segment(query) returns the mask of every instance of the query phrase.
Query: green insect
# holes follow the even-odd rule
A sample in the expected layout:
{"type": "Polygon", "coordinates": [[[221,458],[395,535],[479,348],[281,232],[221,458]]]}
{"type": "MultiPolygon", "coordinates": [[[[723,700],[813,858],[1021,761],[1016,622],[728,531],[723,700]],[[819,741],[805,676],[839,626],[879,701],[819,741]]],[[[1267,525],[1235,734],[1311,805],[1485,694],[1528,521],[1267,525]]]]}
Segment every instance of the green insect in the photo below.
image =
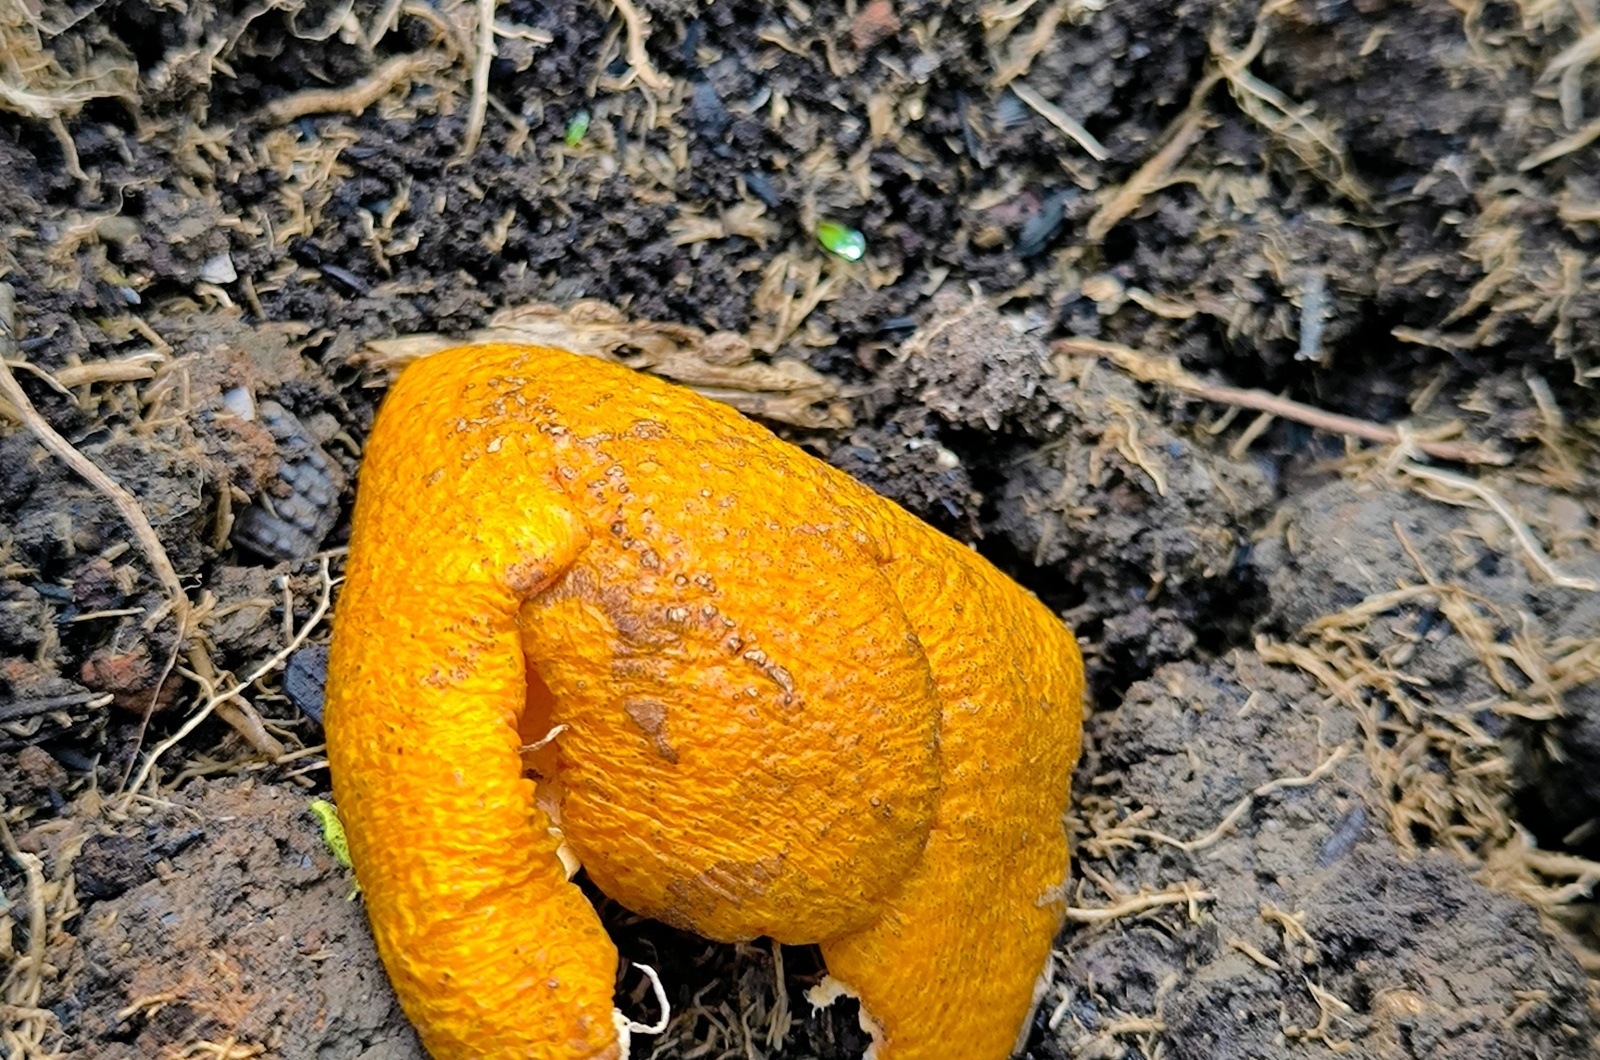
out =
{"type": "Polygon", "coordinates": [[[836,222],[828,221],[819,221],[814,232],[818,242],[829,252],[847,261],[854,262],[860,261],[866,251],[866,241],[864,235],[858,230],[836,222]]]}
{"type": "Polygon", "coordinates": [[[352,864],[349,853],[347,837],[337,810],[333,804],[325,800],[318,799],[312,801],[308,808],[320,823],[324,842],[337,861],[343,866],[349,868],[352,864]]]}
{"type": "Polygon", "coordinates": [[[590,112],[586,109],[579,109],[570,118],[565,128],[564,141],[568,147],[576,147],[584,138],[589,128],[591,120],[590,112]]]}
{"type": "MultiPolygon", "coordinates": [[[[353,867],[349,852],[347,836],[336,807],[326,800],[317,799],[308,804],[308,809],[319,821],[324,842],[327,847],[338,863],[348,869],[353,867]]],[[[353,882],[352,889],[346,897],[347,901],[353,899],[360,891],[359,882],[353,882]]]]}

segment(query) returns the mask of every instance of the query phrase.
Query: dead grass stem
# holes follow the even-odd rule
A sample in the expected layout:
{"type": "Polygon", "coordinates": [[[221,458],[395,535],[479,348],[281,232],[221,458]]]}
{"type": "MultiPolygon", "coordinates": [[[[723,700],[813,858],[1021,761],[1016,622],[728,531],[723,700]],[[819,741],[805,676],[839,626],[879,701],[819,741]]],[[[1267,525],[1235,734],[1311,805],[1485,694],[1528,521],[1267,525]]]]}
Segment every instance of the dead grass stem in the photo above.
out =
{"type": "Polygon", "coordinates": [[[1159,139],[1161,145],[1123,184],[1103,195],[1101,204],[1086,226],[1085,235],[1089,242],[1098,243],[1118,224],[1136,210],[1146,197],[1164,186],[1181,161],[1204,134],[1208,121],[1204,100],[1221,78],[1209,74],[1194,88],[1188,107],[1170,123],[1159,139]]]}
{"type": "Polygon", "coordinates": [[[629,87],[634,80],[657,92],[664,92],[672,87],[672,80],[655,69],[649,57],[648,46],[650,17],[630,0],[610,0],[624,24],[626,36],[626,52],[630,70],[623,78],[622,87],[629,87]]]}
{"type": "Polygon", "coordinates": [[[1314,116],[1312,107],[1297,102],[1249,70],[1266,42],[1271,17],[1292,5],[1293,0],[1268,0],[1259,7],[1252,38],[1240,52],[1229,51],[1221,23],[1214,28],[1209,42],[1216,72],[1227,85],[1238,108],[1289,150],[1308,171],[1347,200],[1364,206],[1373,198],[1348,161],[1346,150],[1333,129],[1314,116]]]}
{"type": "Polygon", "coordinates": [[[1080,123],[1025,82],[1018,80],[1010,85],[1011,91],[1024,103],[1038,113],[1097,161],[1103,161],[1110,157],[1106,147],[1080,123]]]}
{"type": "MultiPolygon", "coordinates": [[[[133,61],[113,48],[97,48],[94,57],[77,70],[65,69],[45,40],[55,34],[44,24],[43,13],[51,11],[51,5],[30,3],[26,0],[0,0],[0,108],[33,120],[55,123],[78,112],[84,105],[96,99],[115,98],[132,101],[137,93],[138,71],[133,61]]],[[[72,144],[69,136],[63,147],[72,144]]]]}
{"type": "Polygon", "coordinates": [[[476,29],[471,81],[471,92],[466,129],[458,156],[458,161],[471,157],[476,151],[482,132],[487,112],[489,98],[488,85],[491,66],[496,54],[495,39],[495,10],[497,0],[476,0],[476,29]]]}
{"type": "Polygon", "coordinates": [[[366,77],[344,88],[304,90],[269,103],[264,110],[265,117],[275,124],[286,124],[314,114],[331,113],[361,114],[374,104],[402,85],[408,86],[422,75],[440,69],[445,61],[441,55],[434,53],[414,53],[397,56],[387,61],[366,77]]]}
{"type": "Polygon", "coordinates": [[[1155,909],[1172,906],[1187,906],[1192,920],[1198,920],[1200,903],[1212,901],[1215,895],[1187,881],[1155,892],[1148,892],[1125,897],[1109,906],[1088,908],[1069,906],[1065,918],[1072,923],[1101,924],[1132,916],[1155,909]]]}
{"type": "Polygon", "coordinates": [[[1068,11],[1068,0],[1056,0],[1044,9],[1029,34],[1012,47],[1006,59],[1000,63],[991,81],[991,88],[998,89],[1005,87],[1028,73],[1034,61],[1054,40],[1056,32],[1068,11]]]}
{"type": "Polygon", "coordinates": [[[23,953],[10,952],[9,932],[1,938],[0,956],[7,957],[10,965],[0,983],[0,996],[7,1011],[0,1023],[0,1044],[5,1045],[6,1055],[14,1060],[44,1060],[57,1054],[43,1045],[54,1027],[58,1029],[55,1014],[41,1007],[46,964],[48,922],[43,864],[39,855],[19,850],[4,815],[0,813],[0,847],[24,874],[28,932],[27,950],[23,953]]]}
{"type": "MultiPolygon", "coordinates": [[[[1264,391],[1211,384],[1188,372],[1173,358],[1159,358],[1119,343],[1083,338],[1066,338],[1052,342],[1052,350],[1070,356],[1103,357],[1141,382],[1164,385],[1212,402],[1253,410],[1301,423],[1313,428],[1387,445],[1400,445],[1403,439],[1401,429],[1323,410],[1264,391]]],[[[1491,446],[1469,441],[1453,441],[1413,434],[1408,439],[1418,450],[1436,458],[1461,463],[1503,465],[1509,463],[1509,457],[1491,446]]]]}
{"type": "Polygon", "coordinates": [[[1460,506],[1466,503],[1459,495],[1465,493],[1480,500],[1506,524],[1532,570],[1545,580],[1557,586],[1585,591],[1600,591],[1600,581],[1566,574],[1558,569],[1532,534],[1527,525],[1500,494],[1485,484],[1458,474],[1405,461],[1399,465],[1399,470],[1409,476],[1446,487],[1445,491],[1430,492],[1430,496],[1441,502],[1460,506]]]}
{"type": "Polygon", "coordinates": [[[1097,837],[1103,840],[1124,837],[1137,837],[1175,847],[1190,853],[1198,852],[1216,844],[1231,831],[1259,799],[1278,791],[1310,786],[1327,776],[1353,749],[1348,743],[1336,746],[1310,773],[1301,776],[1276,778],[1255,788],[1235,805],[1210,832],[1191,840],[1180,840],[1157,830],[1141,828],[1113,828],[1097,837]]]}

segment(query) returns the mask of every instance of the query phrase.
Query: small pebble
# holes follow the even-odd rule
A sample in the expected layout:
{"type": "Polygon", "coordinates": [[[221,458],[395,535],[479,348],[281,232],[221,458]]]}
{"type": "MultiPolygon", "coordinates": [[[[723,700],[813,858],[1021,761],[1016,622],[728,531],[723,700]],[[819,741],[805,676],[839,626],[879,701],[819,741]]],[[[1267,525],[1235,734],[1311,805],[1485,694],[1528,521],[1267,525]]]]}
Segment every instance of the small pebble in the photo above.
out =
{"type": "Polygon", "coordinates": [[[208,259],[200,266],[199,277],[202,281],[213,284],[224,284],[233,282],[237,279],[238,275],[230,254],[226,251],[208,259]]]}
{"type": "Polygon", "coordinates": [[[1368,823],[1368,815],[1364,806],[1358,804],[1347,813],[1320,850],[1317,861],[1318,866],[1324,867],[1345,857],[1358,843],[1365,831],[1368,823]]]}

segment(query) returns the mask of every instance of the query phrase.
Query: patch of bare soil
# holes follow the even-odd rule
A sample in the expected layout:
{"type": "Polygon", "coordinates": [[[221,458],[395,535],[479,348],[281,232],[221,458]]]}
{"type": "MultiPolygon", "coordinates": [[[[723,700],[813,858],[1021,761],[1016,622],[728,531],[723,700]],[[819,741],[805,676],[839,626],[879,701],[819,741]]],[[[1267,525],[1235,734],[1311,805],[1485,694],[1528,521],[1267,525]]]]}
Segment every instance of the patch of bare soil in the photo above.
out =
{"type": "Polygon", "coordinates": [[[63,1030],[85,1043],[86,1054],[118,1060],[156,1056],[178,1043],[256,1043],[273,1055],[325,1057],[334,1060],[419,1060],[424,1056],[383,975],[359,902],[344,900],[352,885],[348,874],[325,848],[298,792],[252,781],[201,780],[166,805],[149,805],[123,823],[85,838],[72,865],[76,891],[91,901],[81,945],[62,955],[78,988],[62,1001],[63,1030]]]}
{"type": "MultiPolygon", "coordinates": [[[[1600,552],[1595,17],[1585,3],[1179,0],[692,5],[675,0],[43,4],[0,0],[0,865],[0,1051],[10,1060],[53,1057],[420,1058],[306,804],[328,788],[318,725],[322,655],[365,435],[395,367],[462,336],[550,342],[652,371],[740,408],[988,555],[1070,621],[1082,639],[1096,708],[1077,785],[1073,909],[1026,1051],[1032,1057],[1593,1056],[1600,966],[1600,552]],[[859,261],[823,248],[822,221],[861,232],[859,261]]],[[[632,961],[661,970],[676,1016],[651,1055],[859,1057],[867,1043],[849,1006],[816,1013],[802,999],[822,970],[813,949],[709,946],[595,898],[624,956],[618,996],[648,1019],[653,1002],[632,961]]]]}
{"type": "Polygon", "coordinates": [[[1158,1044],[1169,1057],[1276,1056],[1323,1048],[1370,1057],[1593,1056],[1587,986],[1581,966],[1524,901],[1488,891],[1460,860],[1438,852],[1403,853],[1385,825],[1391,809],[1362,752],[1364,736],[1358,718],[1306,677],[1267,666],[1248,650],[1205,664],[1175,663],[1130,689],[1118,710],[1094,719],[1094,755],[1086,764],[1079,802],[1085,826],[1076,906],[1128,911],[1110,924],[1093,923],[1067,936],[1045,1056],[1155,1055],[1158,1044]]]}

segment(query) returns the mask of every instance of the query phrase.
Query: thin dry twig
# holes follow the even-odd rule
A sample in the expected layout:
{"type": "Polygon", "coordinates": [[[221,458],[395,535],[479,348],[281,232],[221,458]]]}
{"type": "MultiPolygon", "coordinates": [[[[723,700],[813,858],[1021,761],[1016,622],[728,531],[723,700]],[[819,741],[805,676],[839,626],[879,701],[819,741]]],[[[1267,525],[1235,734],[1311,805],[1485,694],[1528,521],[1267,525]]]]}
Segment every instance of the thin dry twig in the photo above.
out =
{"type": "Polygon", "coordinates": [[[54,383],[69,389],[81,386],[106,382],[130,382],[148,380],[156,374],[156,368],[167,359],[162,353],[153,350],[123,358],[102,360],[64,367],[54,373],[54,383]]]}
{"type": "Polygon", "coordinates": [[[188,1060],[195,1057],[207,1057],[211,1060],[251,1060],[266,1053],[266,1046],[257,1043],[241,1042],[233,1035],[220,1042],[203,1040],[192,1043],[185,1047],[174,1055],[174,1060],[188,1060]]]}
{"type": "Polygon", "coordinates": [[[995,89],[1006,87],[1020,77],[1026,76],[1036,58],[1045,51],[1055,37],[1061,22],[1066,18],[1068,5],[1064,0],[1058,0],[1045,8],[1026,37],[1013,46],[1008,57],[995,72],[991,80],[991,87],[995,89]]]}
{"type": "MultiPolygon", "coordinates": [[[[253,706],[241,697],[223,701],[217,708],[218,715],[239,733],[256,752],[274,761],[286,753],[284,745],[265,730],[265,724],[253,706]]],[[[197,642],[190,645],[188,656],[191,667],[180,670],[184,676],[198,684],[207,695],[214,694],[217,682],[217,673],[210,657],[201,644],[197,642]]],[[[285,587],[285,609],[292,615],[292,597],[285,587]]]]}
{"type": "Polygon", "coordinates": [[[1207,99],[1219,83],[1227,82],[1242,110],[1285,143],[1314,170],[1323,159],[1331,159],[1338,168],[1330,183],[1356,202],[1366,201],[1366,191],[1349,171],[1342,148],[1331,133],[1294,102],[1248,72],[1266,43],[1268,20],[1286,5],[1282,0],[1269,0],[1259,9],[1253,36],[1239,52],[1228,52],[1217,34],[1211,40],[1212,60],[1206,74],[1194,85],[1186,108],[1171,122],[1158,140],[1163,145],[1121,186],[1107,194],[1085,228],[1088,241],[1099,243],[1114,227],[1134,211],[1146,197],[1164,185],[1183,158],[1206,131],[1207,99]]]}
{"type": "Polygon", "coordinates": [[[1321,1041],[1332,1052],[1339,1053],[1347,1051],[1354,1046],[1349,1039],[1337,1039],[1332,1036],[1335,1020],[1351,1015],[1354,1010],[1338,996],[1316,984],[1306,977],[1302,977],[1303,983],[1319,1008],[1319,1020],[1315,1027],[1308,1030],[1297,1030],[1293,1028],[1285,1028],[1285,1035],[1308,1041],[1321,1041]]]}
{"type": "Polygon", "coordinates": [[[145,629],[152,630],[170,611],[179,625],[161,671],[152,688],[135,739],[137,748],[164,686],[174,670],[182,644],[192,630],[192,605],[166,550],[136,499],[67,441],[37,411],[11,372],[12,357],[17,351],[14,289],[8,284],[0,283],[0,402],[7,406],[5,411],[23,424],[46,450],[63,461],[105,497],[125,520],[167,595],[167,605],[145,620],[145,629]]]}
{"type": "Polygon", "coordinates": [[[1236,950],[1262,967],[1275,972],[1282,971],[1282,965],[1277,961],[1269,957],[1257,947],[1246,940],[1236,937],[1231,937],[1226,941],[1229,948],[1236,950]]]}
{"type": "MultiPolygon", "coordinates": [[[[1189,393],[1208,401],[1255,410],[1338,434],[1349,435],[1381,444],[1396,445],[1403,441],[1400,429],[1323,410],[1263,391],[1211,384],[1182,368],[1175,359],[1154,357],[1118,343],[1084,338],[1064,338],[1052,343],[1052,350],[1068,354],[1103,357],[1142,382],[1162,384],[1189,393]]],[[[1420,451],[1438,459],[1471,464],[1506,465],[1511,458],[1493,447],[1473,442],[1455,442],[1423,438],[1412,434],[1406,439],[1420,451]]]]}
{"type": "Polygon", "coordinates": [[[1206,101],[1213,89],[1227,79],[1231,84],[1241,78],[1266,44],[1266,18],[1277,9],[1270,1],[1259,11],[1253,35],[1244,48],[1236,53],[1227,53],[1214,40],[1211,68],[1192,89],[1187,106],[1168,126],[1159,138],[1163,145],[1121,186],[1108,196],[1086,225],[1086,236],[1092,242],[1099,242],[1119,223],[1136,209],[1145,198],[1165,184],[1174,170],[1206,130],[1207,109],[1206,101]]]}
{"type": "Polygon", "coordinates": [[[1163,135],[1164,144],[1132,174],[1126,182],[1110,194],[1087,223],[1085,234],[1090,243],[1098,243],[1119,223],[1133,212],[1145,198],[1163,185],[1186,154],[1200,139],[1206,128],[1205,98],[1220,80],[1220,75],[1212,74],[1203,79],[1193,92],[1189,105],[1169,126],[1163,135]]]}

